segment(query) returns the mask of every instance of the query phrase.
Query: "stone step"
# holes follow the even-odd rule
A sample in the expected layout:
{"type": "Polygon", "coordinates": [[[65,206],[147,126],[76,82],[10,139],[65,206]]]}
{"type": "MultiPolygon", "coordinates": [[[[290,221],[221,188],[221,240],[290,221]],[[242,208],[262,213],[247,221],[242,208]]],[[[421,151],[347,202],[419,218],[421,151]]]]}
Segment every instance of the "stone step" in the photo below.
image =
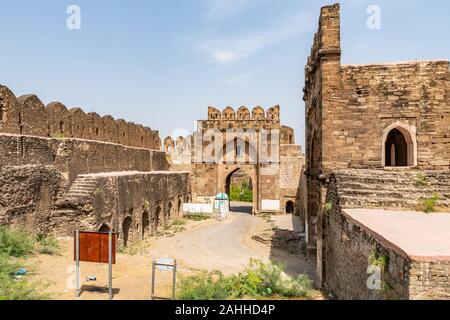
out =
{"type": "Polygon", "coordinates": [[[429,185],[420,185],[412,184],[414,185],[407,184],[409,185],[387,184],[370,184],[353,181],[349,181],[345,182],[340,180],[337,185],[341,188],[361,189],[370,190],[374,189],[374,190],[382,188],[386,190],[414,191],[421,192],[435,191],[450,192],[450,184],[441,186],[442,185],[437,185],[433,184],[429,185]]]}
{"type": "Polygon", "coordinates": [[[97,183],[91,183],[79,182],[75,182],[71,185],[74,186],[85,186],[90,187],[97,186],[97,183]]]}
{"type": "Polygon", "coordinates": [[[92,194],[91,193],[87,193],[75,192],[71,192],[67,194],[67,197],[88,197],[92,194]]]}
{"type": "Polygon", "coordinates": [[[362,169],[351,169],[347,170],[339,170],[335,172],[336,174],[347,175],[370,176],[397,176],[414,177],[418,175],[431,176],[441,175],[445,175],[449,176],[450,174],[448,171],[441,170],[439,171],[426,171],[428,170],[420,171],[416,170],[412,171],[410,169],[400,170],[384,170],[362,169]]]}
{"type": "Polygon", "coordinates": [[[363,197],[379,198],[388,197],[400,199],[408,199],[412,200],[423,199],[433,197],[436,193],[441,200],[450,199],[450,193],[444,193],[436,191],[430,192],[415,192],[412,190],[408,191],[396,190],[386,190],[381,188],[368,190],[366,189],[340,188],[339,189],[339,193],[343,195],[347,195],[363,197]]]}
{"type": "MultiPolygon", "coordinates": [[[[341,195],[340,198],[340,205],[345,208],[345,207],[349,208],[353,207],[358,208],[362,208],[370,206],[382,208],[407,208],[416,209],[422,205],[422,201],[418,200],[414,200],[403,198],[402,199],[387,197],[365,198],[359,197],[355,197],[347,195],[341,195]]],[[[437,202],[437,206],[449,208],[450,206],[450,200],[441,200],[437,202]]]]}
{"type": "Polygon", "coordinates": [[[74,187],[70,188],[69,192],[74,191],[80,191],[91,192],[95,190],[95,188],[87,188],[77,187],[74,187]]]}

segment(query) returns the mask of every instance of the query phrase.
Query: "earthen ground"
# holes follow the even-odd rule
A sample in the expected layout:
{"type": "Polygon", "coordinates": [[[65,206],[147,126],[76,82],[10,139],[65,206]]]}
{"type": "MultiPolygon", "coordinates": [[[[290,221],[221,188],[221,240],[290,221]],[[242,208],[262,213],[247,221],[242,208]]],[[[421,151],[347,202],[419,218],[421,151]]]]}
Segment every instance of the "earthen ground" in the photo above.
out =
{"type": "MultiPolygon", "coordinates": [[[[153,257],[175,257],[179,265],[178,276],[187,276],[201,270],[219,270],[227,274],[233,274],[243,271],[251,258],[258,259],[265,262],[276,261],[283,262],[286,266],[286,273],[293,276],[304,273],[314,277],[315,266],[313,261],[307,261],[306,258],[296,256],[257,242],[251,239],[252,235],[272,227],[264,219],[241,212],[233,212],[226,221],[218,221],[214,219],[198,222],[191,221],[184,226],[184,230],[171,237],[152,239],[144,252],[134,255],[119,253],[113,274],[114,300],[150,300],[151,284],[151,263],[153,257]]],[[[51,294],[53,299],[68,300],[75,300],[74,289],[67,285],[74,282],[73,239],[63,239],[61,243],[61,255],[53,256],[40,255],[32,259],[31,263],[36,265],[36,271],[35,280],[42,280],[51,282],[47,290],[51,294]]],[[[81,263],[81,269],[82,273],[81,280],[83,291],[79,300],[102,300],[108,298],[107,287],[108,265],[81,263]],[[94,282],[87,282],[85,278],[90,275],[95,275],[98,279],[94,282]]],[[[157,292],[159,296],[170,297],[172,276],[171,272],[159,272],[157,279],[157,292]]],[[[292,215],[277,217],[276,221],[285,227],[291,225],[292,215]]]]}

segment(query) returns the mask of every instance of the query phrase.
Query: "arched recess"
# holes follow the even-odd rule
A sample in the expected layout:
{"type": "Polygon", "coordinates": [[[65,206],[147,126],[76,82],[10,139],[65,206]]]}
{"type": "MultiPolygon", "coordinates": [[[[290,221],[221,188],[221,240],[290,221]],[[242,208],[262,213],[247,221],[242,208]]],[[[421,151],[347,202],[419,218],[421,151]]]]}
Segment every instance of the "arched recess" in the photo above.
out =
{"type": "Polygon", "coordinates": [[[157,209],[156,210],[154,217],[153,215],[152,228],[152,235],[156,235],[159,226],[161,211],[162,211],[161,206],[158,205],[157,209]]]}
{"type": "Polygon", "coordinates": [[[150,234],[151,233],[150,226],[150,220],[149,213],[146,211],[144,211],[142,217],[142,238],[144,238],[150,234]]]}
{"type": "Polygon", "coordinates": [[[288,214],[294,214],[295,212],[295,206],[293,201],[287,201],[286,204],[285,209],[285,213],[288,214]]]}
{"type": "Polygon", "coordinates": [[[99,227],[98,231],[99,229],[99,232],[108,232],[110,231],[110,227],[105,223],[104,223],[99,227]]]}
{"type": "Polygon", "coordinates": [[[172,215],[173,206],[172,202],[169,202],[167,208],[165,219],[165,223],[167,223],[170,219],[172,215]]]}
{"type": "Polygon", "coordinates": [[[417,158],[417,149],[416,128],[413,126],[409,126],[400,122],[396,122],[387,127],[384,131],[382,142],[382,163],[384,167],[408,167],[417,166],[418,161],[417,158]]]}
{"type": "Polygon", "coordinates": [[[181,214],[183,210],[183,203],[181,197],[178,202],[178,215],[182,215],[181,214]]]}
{"type": "Polygon", "coordinates": [[[128,243],[130,238],[132,238],[132,228],[131,230],[132,222],[132,218],[129,216],[125,218],[122,225],[123,239],[124,246],[127,246],[128,243]]]}

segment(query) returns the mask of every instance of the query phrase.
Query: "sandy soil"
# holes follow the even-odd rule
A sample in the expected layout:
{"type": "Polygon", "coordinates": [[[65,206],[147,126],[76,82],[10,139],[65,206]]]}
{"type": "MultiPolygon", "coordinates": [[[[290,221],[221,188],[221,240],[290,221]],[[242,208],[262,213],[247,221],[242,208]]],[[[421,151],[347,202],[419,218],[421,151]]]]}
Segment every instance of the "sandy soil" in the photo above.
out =
{"type": "MultiPolygon", "coordinates": [[[[134,255],[130,255],[121,253],[117,255],[117,263],[113,268],[114,300],[145,300],[150,299],[151,291],[151,263],[153,257],[172,257],[177,259],[178,265],[178,276],[188,275],[200,270],[219,270],[227,274],[240,272],[247,266],[250,259],[254,258],[263,261],[279,261],[286,264],[286,272],[294,276],[304,272],[314,277],[314,262],[290,254],[257,242],[250,238],[255,234],[271,227],[264,219],[241,212],[233,212],[226,221],[219,221],[212,219],[200,222],[191,221],[183,227],[186,229],[170,237],[151,239],[144,252],[134,255]]],[[[74,290],[75,276],[75,265],[73,261],[73,239],[61,240],[61,255],[53,256],[40,255],[30,261],[37,267],[35,279],[49,281],[48,291],[54,299],[76,299],[74,290]]],[[[107,288],[108,265],[81,263],[81,279],[82,289],[81,300],[97,300],[108,299],[107,288]],[[98,281],[92,282],[86,281],[86,276],[95,275],[98,281]]],[[[158,271],[157,276],[156,286],[158,296],[171,297],[172,272],[158,271]]],[[[284,227],[290,223],[281,219],[284,227]]],[[[284,220],[293,219],[286,215],[284,220]]]]}

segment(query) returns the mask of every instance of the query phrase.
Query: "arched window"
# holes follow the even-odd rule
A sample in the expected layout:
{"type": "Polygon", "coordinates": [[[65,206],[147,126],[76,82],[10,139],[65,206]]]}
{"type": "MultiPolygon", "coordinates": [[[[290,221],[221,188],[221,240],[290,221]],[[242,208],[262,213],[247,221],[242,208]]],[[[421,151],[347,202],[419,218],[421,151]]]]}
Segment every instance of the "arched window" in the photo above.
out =
{"type": "Polygon", "coordinates": [[[3,106],[0,105],[0,122],[4,122],[4,111],[3,106]]]}
{"type": "Polygon", "coordinates": [[[403,167],[412,166],[416,165],[417,161],[416,152],[416,146],[414,142],[413,137],[409,130],[403,126],[396,126],[388,129],[385,133],[383,149],[384,151],[383,165],[387,167],[403,167]]]}

